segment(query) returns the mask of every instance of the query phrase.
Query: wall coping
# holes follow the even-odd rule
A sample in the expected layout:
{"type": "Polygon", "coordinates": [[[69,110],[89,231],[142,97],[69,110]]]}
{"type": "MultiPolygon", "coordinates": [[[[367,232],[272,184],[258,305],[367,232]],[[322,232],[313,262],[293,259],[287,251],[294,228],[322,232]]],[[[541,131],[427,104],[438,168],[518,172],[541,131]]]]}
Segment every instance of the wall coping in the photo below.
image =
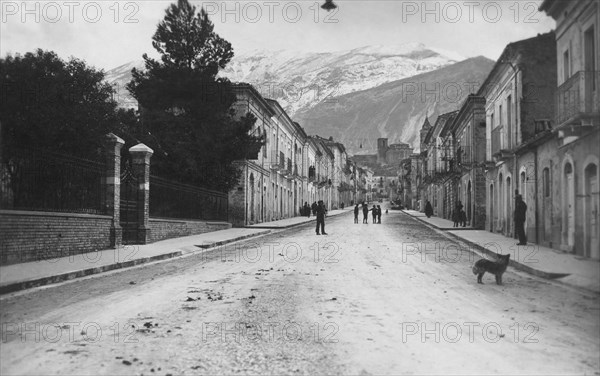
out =
{"type": "Polygon", "coordinates": [[[228,222],[216,221],[206,221],[190,219],[176,219],[170,218],[154,217],[150,217],[149,220],[150,221],[158,222],[159,221],[173,222],[184,223],[193,222],[200,223],[204,223],[212,225],[230,225],[230,223],[228,222]]]}
{"type": "Polygon", "coordinates": [[[0,209],[0,216],[4,215],[21,216],[36,216],[59,217],[65,217],[88,218],[92,218],[101,219],[112,220],[112,216],[107,215],[89,214],[81,213],[59,212],[30,211],[18,210],[8,210],[0,209]]]}

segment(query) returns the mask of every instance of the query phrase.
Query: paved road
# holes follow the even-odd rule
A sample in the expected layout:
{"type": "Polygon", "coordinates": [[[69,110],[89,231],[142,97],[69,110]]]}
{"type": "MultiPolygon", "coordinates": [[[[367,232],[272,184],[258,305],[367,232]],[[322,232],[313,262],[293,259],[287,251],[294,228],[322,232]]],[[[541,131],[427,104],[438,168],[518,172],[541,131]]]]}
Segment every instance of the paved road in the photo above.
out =
{"type": "Polygon", "coordinates": [[[383,214],[383,224],[354,224],[350,214],[327,219],[327,236],[316,236],[311,224],[201,254],[102,275],[1,298],[2,339],[0,353],[1,374],[142,374],[146,375],[187,374],[470,374],[599,374],[600,297],[508,269],[502,286],[495,285],[493,277],[486,274],[483,285],[478,285],[470,267],[477,258],[463,246],[402,213],[383,214]]]}

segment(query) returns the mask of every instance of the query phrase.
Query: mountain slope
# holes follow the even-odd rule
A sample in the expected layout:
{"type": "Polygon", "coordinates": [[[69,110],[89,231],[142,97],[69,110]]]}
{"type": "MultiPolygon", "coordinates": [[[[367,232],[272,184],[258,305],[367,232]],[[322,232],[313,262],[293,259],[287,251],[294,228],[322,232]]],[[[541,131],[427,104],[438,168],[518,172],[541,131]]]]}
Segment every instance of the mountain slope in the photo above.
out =
{"type": "MultiPolygon", "coordinates": [[[[454,63],[463,59],[455,53],[429,48],[419,42],[393,46],[368,46],[345,51],[322,53],[311,53],[287,50],[281,51],[258,50],[236,55],[221,74],[234,82],[246,82],[255,86],[263,96],[278,100],[290,115],[300,110],[305,110],[328,98],[375,87],[383,84],[437,69],[454,63]]],[[[107,81],[116,86],[119,104],[124,107],[136,107],[135,100],[129,96],[125,86],[131,79],[131,68],[144,69],[144,62],[140,59],[107,71],[107,81]]]]}
{"type": "Polygon", "coordinates": [[[221,74],[236,82],[246,82],[254,85],[264,96],[278,100],[291,116],[300,110],[306,110],[325,99],[375,87],[379,85],[433,70],[455,63],[456,54],[437,51],[419,43],[409,43],[395,46],[368,46],[345,51],[322,53],[306,53],[290,51],[254,51],[236,56],[221,74]]]}
{"type": "Polygon", "coordinates": [[[494,63],[493,61],[484,57],[476,57],[433,71],[385,84],[369,89],[335,97],[321,102],[309,108],[298,111],[294,118],[304,127],[309,134],[317,134],[327,137],[332,136],[343,143],[351,154],[364,154],[376,152],[376,138],[387,137],[389,144],[400,142],[408,143],[418,149],[419,131],[427,115],[432,123],[439,114],[458,109],[467,95],[476,91],[486,78],[494,63]]]}

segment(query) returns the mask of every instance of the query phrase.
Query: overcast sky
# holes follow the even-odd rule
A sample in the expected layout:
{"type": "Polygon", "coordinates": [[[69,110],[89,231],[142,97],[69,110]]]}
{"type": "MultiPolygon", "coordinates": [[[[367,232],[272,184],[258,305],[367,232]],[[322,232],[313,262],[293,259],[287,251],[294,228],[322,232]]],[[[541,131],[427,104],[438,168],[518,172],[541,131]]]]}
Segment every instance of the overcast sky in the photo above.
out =
{"type": "MultiPolygon", "coordinates": [[[[339,7],[335,12],[327,12],[319,8],[324,0],[264,1],[191,1],[196,7],[204,6],[211,15],[217,33],[232,43],[236,52],[245,52],[257,49],[279,50],[288,49],[319,52],[345,50],[370,45],[394,45],[420,41],[428,46],[453,52],[464,57],[483,55],[494,60],[498,58],[506,44],[552,30],[555,26],[553,20],[536,10],[542,1],[511,0],[497,1],[428,1],[334,0],[339,7]]],[[[153,0],[147,1],[26,1],[1,0],[0,51],[3,58],[7,53],[27,52],[39,48],[56,51],[63,58],[74,56],[85,60],[98,68],[109,69],[140,58],[144,52],[155,55],[150,41],[157,24],[164,17],[164,11],[172,1],[153,0]]]]}

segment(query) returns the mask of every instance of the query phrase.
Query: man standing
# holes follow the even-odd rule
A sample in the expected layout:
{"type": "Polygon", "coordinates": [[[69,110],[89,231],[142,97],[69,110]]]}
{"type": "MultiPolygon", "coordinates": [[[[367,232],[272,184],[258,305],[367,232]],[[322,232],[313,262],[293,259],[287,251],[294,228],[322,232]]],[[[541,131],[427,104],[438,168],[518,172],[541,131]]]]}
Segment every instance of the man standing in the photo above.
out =
{"type": "Polygon", "coordinates": [[[363,224],[368,224],[368,214],[369,210],[367,205],[364,201],[362,205],[363,213],[363,224]]]}
{"type": "Polygon", "coordinates": [[[521,195],[516,195],[516,202],[514,214],[515,228],[520,242],[516,245],[527,245],[527,240],[524,228],[524,224],[526,219],[526,214],[527,206],[523,200],[521,195]]]}
{"type": "Polygon", "coordinates": [[[316,234],[318,235],[322,234],[324,235],[328,235],[325,231],[325,217],[326,209],[322,200],[321,199],[318,203],[316,211],[316,234]]]}

